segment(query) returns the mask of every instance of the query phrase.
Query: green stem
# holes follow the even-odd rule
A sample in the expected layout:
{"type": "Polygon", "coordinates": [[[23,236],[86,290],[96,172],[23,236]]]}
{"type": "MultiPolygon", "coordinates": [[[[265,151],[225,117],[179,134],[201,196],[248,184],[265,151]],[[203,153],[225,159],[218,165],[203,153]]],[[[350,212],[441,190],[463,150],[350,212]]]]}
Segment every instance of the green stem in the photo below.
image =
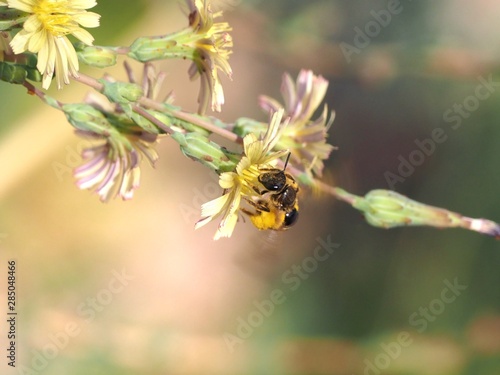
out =
{"type": "Polygon", "coordinates": [[[169,126],[164,123],[153,116],[141,107],[136,105],[132,105],[132,110],[138,114],[151,122],[164,131],[168,134],[172,135],[174,132],[169,126]]]}
{"type": "MultiPolygon", "coordinates": [[[[235,143],[242,144],[242,138],[228,130],[217,126],[208,120],[197,115],[192,114],[183,111],[168,107],[164,104],[143,96],[136,102],[144,107],[156,110],[163,113],[167,113],[178,119],[194,124],[215,134],[217,134],[230,141],[235,143]]],[[[78,77],[74,77],[73,79],[81,83],[91,87],[101,93],[104,85],[94,78],[81,73],[80,72],[78,77]]]]}
{"type": "Polygon", "coordinates": [[[33,95],[34,94],[38,97],[44,102],[50,106],[56,109],[60,110],[62,109],[63,103],[62,103],[58,101],[54,98],[48,95],[43,91],[38,89],[28,81],[24,81],[23,84],[24,87],[27,88],[29,94],[33,95]]]}

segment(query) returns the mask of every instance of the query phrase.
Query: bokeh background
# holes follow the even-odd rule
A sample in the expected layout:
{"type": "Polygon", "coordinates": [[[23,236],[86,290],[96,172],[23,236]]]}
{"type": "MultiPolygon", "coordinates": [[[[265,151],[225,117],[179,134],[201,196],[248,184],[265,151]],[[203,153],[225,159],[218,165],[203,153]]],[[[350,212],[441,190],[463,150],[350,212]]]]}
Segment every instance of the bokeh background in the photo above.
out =
{"type": "MultiPolygon", "coordinates": [[[[96,195],[76,189],[70,170],[80,163],[79,153],[86,143],[76,137],[62,114],[43,106],[22,88],[5,83],[0,86],[0,261],[0,310],[6,311],[7,259],[17,260],[18,315],[17,372],[28,374],[381,374],[492,375],[500,373],[500,244],[493,239],[463,230],[439,230],[430,228],[376,229],[366,224],[360,214],[341,202],[306,192],[301,198],[301,221],[284,235],[270,239],[247,223],[239,224],[231,239],[213,242],[214,224],[194,232],[200,204],[219,195],[216,176],[182,156],[176,144],[164,138],[158,147],[160,158],[155,170],[144,164],[141,185],[132,201],[101,204],[96,195]],[[310,261],[321,242],[335,242],[335,250],[324,261],[310,261]]],[[[481,77],[500,82],[500,3],[494,0],[376,1],[219,0],[234,31],[233,80],[223,80],[227,100],[220,117],[227,122],[244,116],[266,120],[256,101],[259,94],[278,97],[283,72],[295,75],[304,67],[330,80],[326,103],[337,115],[328,140],[339,148],[326,164],[325,179],[359,195],[376,188],[389,188],[385,173],[396,173],[401,160],[417,149],[415,141],[430,138],[434,129],[443,128],[448,138],[394,189],[421,201],[477,217],[500,221],[499,179],[500,101],[499,86],[492,86],[491,95],[461,118],[461,126],[454,130],[444,114],[473,95],[481,77]],[[359,50],[347,57],[341,46],[354,45],[356,36],[376,19],[374,15],[395,6],[399,11],[359,50]]],[[[101,28],[92,31],[97,44],[129,45],[137,36],[164,34],[187,25],[180,1],[148,1],[120,2],[101,0],[95,10],[102,15],[101,28]]],[[[195,111],[198,85],[188,80],[188,62],[170,61],[157,65],[168,72],[164,93],[174,90],[177,104],[195,111]]],[[[67,102],[80,100],[88,90],[75,84],[51,94],[67,102]]],[[[8,348],[5,312],[0,327],[2,353],[8,348]]],[[[121,66],[109,71],[118,78],[126,79],[121,66]]],[[[1,374],[11,371],[2,355],[1,374]]],[[[98,78],[102,71],[86,70],[98,78]]]]}

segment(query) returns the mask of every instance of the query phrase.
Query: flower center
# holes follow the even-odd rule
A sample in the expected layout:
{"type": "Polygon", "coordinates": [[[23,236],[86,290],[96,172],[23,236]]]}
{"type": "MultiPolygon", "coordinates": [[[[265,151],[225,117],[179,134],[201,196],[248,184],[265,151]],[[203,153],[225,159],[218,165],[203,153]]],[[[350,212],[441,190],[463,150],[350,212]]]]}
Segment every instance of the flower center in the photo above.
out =
{"type": "Polygon", "coordinates": [[[38,17],[39,21],[43,24],[43,28],[55,36],[62,36],[71,33],[78,28],[78,24],[74,19],[73,15],[78,12],[69,5],[70,1],[66,0],[40,0],[33,7],[33,12],[38,17]]]}

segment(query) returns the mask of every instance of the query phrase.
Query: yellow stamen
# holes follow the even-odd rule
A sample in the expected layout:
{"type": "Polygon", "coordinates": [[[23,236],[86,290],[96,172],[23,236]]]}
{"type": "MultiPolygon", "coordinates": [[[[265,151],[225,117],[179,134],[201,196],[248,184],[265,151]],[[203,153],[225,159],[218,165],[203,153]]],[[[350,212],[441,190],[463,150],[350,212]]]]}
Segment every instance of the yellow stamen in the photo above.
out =
{"type": "Polygon", "coordinates": [[[77,11],[69,6],[68,1],[58,1],[56,2],[48,0],[42,0],[33,6],[33,12],[42,24],[44,28],[53,35],[57,37],[66,35],[71,33],[78,29],[79,27],[78,23],[74,20],[73,14],[77,11]]]}

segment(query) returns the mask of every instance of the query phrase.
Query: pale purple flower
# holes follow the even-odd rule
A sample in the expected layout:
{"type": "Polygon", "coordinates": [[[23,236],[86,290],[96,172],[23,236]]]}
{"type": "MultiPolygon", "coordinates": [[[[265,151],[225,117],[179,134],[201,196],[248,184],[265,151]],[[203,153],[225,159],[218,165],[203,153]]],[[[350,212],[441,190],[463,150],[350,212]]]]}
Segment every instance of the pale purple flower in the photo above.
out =
{"type": "Polygon", "coordinates": [[[312,170],[317,175],[321,176],[323,167],[323,160],[327,159],[334,147],[326,142],[327,133],[334,119],[334,112],[329,112],[326,104],[319,117],[313,120],[312,117],[323,100],[328,86],[328,81],[321,76],[315,76],[311,70],[301,70],[295,83],[289,74],[284,74],[281,88],[284,104],[279,103],[276,99],[265,96],[259,98],[260,107],[269,113],[285,107],[285,118],[289,117],[289,123],[282,136],[278,148],[289,148],[292,154],[291,159],[293,166],[301,167],[306,171],[312,170]]]}
{"type": "Polygon", "coordinates": [[[152,147],[156,139],[156,135],[143,132],[136,135],[122,135],[118,137],[109,137],[105,138],[92,132],[78,131],[79,134],[87,137],[103,139],[102,143],[85,149],[82,154],[85,163],[74,170],[74,175],[77,181],[77,186],[81,189],[89,189],[95,191],[99,196],[101,201],[107,202],[112,198],[119,196],[125,200],[131,199],[135,189],[139,188],[140,176],[139,161],[144,155],[149,162],[153,166],[158,157],[157,153],[152,147]]]}

